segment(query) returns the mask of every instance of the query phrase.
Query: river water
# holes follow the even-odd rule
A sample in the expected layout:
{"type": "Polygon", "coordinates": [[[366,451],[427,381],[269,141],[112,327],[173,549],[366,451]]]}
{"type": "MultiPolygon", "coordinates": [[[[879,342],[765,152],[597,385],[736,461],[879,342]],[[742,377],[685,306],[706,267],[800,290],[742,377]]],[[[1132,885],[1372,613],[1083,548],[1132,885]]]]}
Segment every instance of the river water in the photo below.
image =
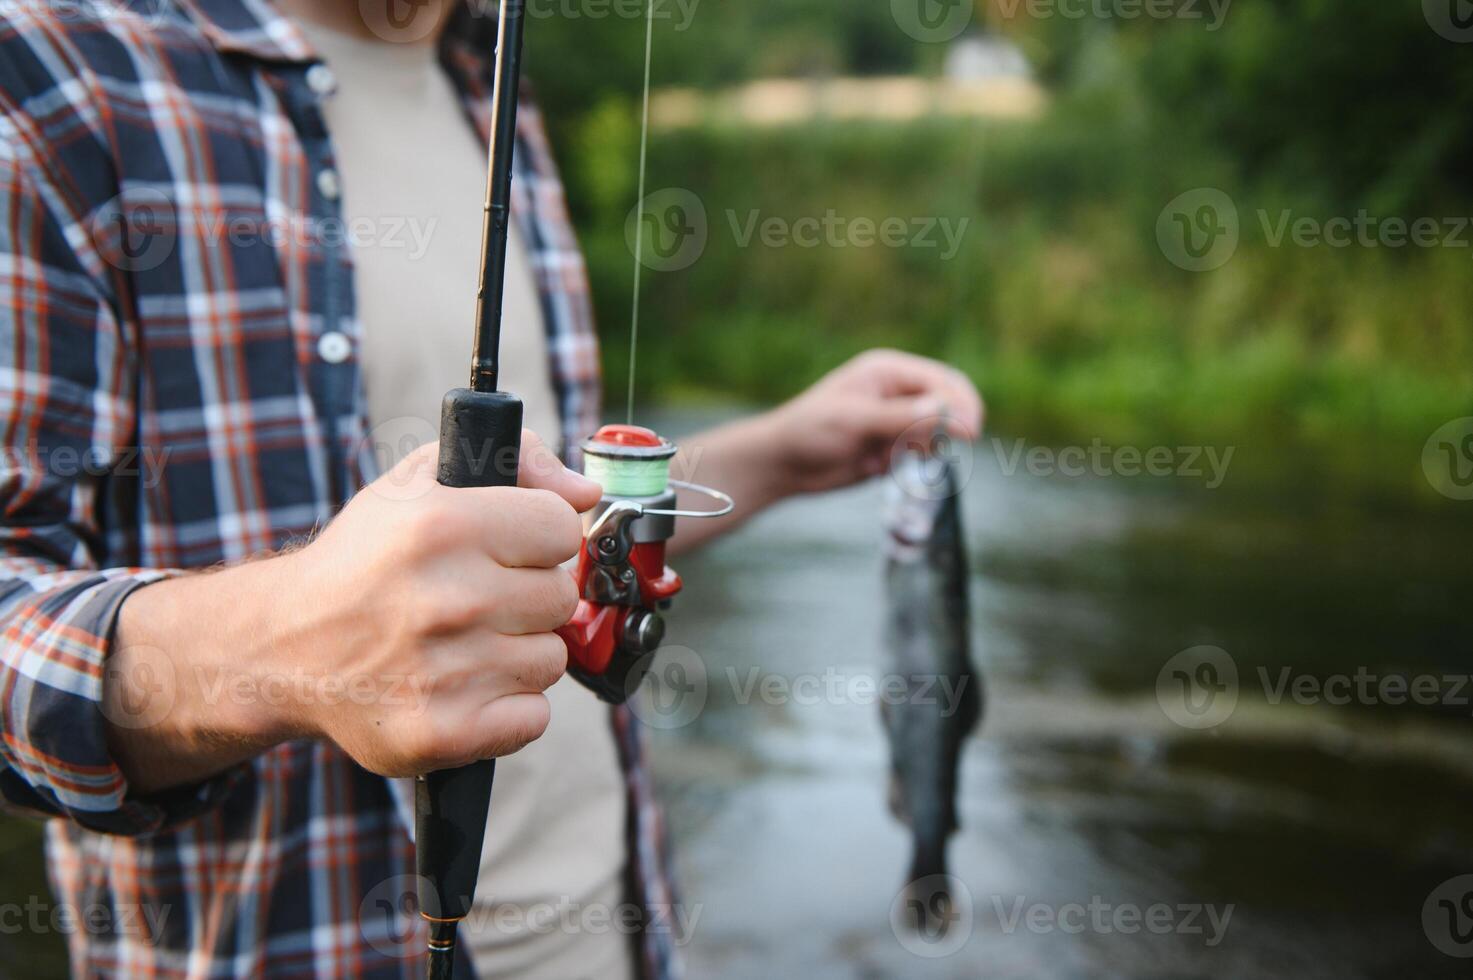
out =
{"type": "MultiPolygon", "coordinates": [[[[951,872],[961,883],[958,919],[944,936],[921,936],[891,921],[908,858],[907,836],[885,808],[887,749],[866,677],[881,676],[882,572],[880,483],[781,506],[704,554],[680,561],[688,585],[671,614],[670,649],[640,710],[652,724],[656,775],[666,800],[691,934],[684,951],[695,977],[832,980],[902,977],[1358,977],[1467,976],[1473,951],[1473,880],[1449,881],[1473,870],[1473,730],[1469,726],[1467,601],[1473,596],[1472,505],[1390,513],[1297,493],[1232,495],[1232,474],[1217,490],[1195,477],[1062,476],[1012,467],[1016,444],[1006,438],[979,445],[962,499],[971,555],[974,655],[987,680],[988,714],[965,753],[951,872]],[[1174,668],[1212,661],[1218,701],[1205,716],[1185,712],[1174,668]]],[[[659,420],[677,433],[694,419],[659,420]]]]}
{"type": "MultiPolygon", "coordinates": [[[[656,672],[658,700],[643,700],[692,931],[684,950],[694,978],[841,980],[957,978],[1413,977],[1468,976],[1473,942],[1473,883],[1473,801],[1473,732],[1470,728],[1468,601],[1473,592],[1473,503],[1415,511],[1376,509],[1312,491],[1314,478],[1239,493],[1232,468],[1217,490],[1203,477],[1054,476],[1012,467],[1017,445],[1007,438],[978,447],[962,500],[971,554],[975,657],[987,680],[988,713],[963,758],[960,829],[950,848],[960,913],[945,937],[922,937],[890,921],[908,858],[908,838],[885,809],[886,752],[875,704],[860,682],[882,673],[881,482],[781,506],[705,553],[680,559],[687,586],[671,613],[669,645],[656,672]],[[1169,659],[1210,658],[1219,699],[1203,717],[1184,712],[1169,659]],[[1401,704],[1375,685],[1401,676],[1435,683],[1437,705],[1401,704]],[[1361,674],[1374,694],[1332,706],[1312,693],[1341,694],[1361,674]]],[[[1,822],[0,847],[10,896],[43,891],[36,825],[1,822]]],[[[0,934],[0,975],[60,976],[65,968],[57,936],[0,934]]],[[[653,420],[672,436],[707,420],[688,415],[653,420]]]]}

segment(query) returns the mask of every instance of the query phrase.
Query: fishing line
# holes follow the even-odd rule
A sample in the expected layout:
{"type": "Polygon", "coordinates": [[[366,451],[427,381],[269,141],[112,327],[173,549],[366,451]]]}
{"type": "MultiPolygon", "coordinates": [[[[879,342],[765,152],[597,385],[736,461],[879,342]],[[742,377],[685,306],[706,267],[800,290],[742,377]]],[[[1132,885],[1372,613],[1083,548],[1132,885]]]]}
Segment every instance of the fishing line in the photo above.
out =
{"type": "Polygon", "coordinates": [[[650,108],[652,50],[655,0],[647,0],[647,9],[640,155],[636,212],[636,230],[631,321],[626,422],[633,423],[642,266],[643,235],[650,108]]]}

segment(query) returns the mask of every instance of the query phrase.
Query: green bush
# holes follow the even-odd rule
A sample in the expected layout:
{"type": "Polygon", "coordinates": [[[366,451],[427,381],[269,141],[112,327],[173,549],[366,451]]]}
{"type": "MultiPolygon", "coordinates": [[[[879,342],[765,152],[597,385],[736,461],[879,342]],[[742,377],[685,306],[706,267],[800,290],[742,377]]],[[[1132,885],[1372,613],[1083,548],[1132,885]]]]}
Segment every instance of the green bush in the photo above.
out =
{"type": "MultiPolygon", "coordinates": [[[[925,118],[905,125],[822,121],[790,128],[744,129],[716,126],[654,134],[648,188],[687,188],[704,202],[710,238],[699,260],[681,271],[645,271],[639,385],[640,398],[740,397],[766,401],[787,396],[856,350],[884,343],[942,357],[970,371],[985,387],[995,425],[1039,439],[1209,439],[1290,445],[1349,480],[1414,485],[1406,464],[1437,424],[1473,412],[1473,248],[1301,248],[1271,240],[1281,211],[1322,220],[1358,212],[1405,217],[1473,215],[1473,197],[1461,175],[1473,145],[1473,58],[1429,29],[1416,4],[1238,1],[1219,32],[1188,24],[1038,22],[1022,38],[1055,91],[1045,116],[1027,123],[925,118]],[[934,248],[778,247],[738,241],[753,213],[790,222],[807,217],[938,219],[969,223],[954,257],[934,248]],[[1223,189],[1238,205],[1242,240],[1232,260],[1215,271],[1194,273],[1172,266],[1156,242],[1157,218],[1176,195],[1199,186],[1223,189]]],[[[627,86],[608,85],[561,115],[559,137],[594,282],[611,392],[625,384],[632,263],[624,226],[636,194],[637,104],[627,86]]],[[[712,83],[739,73],[729,50],[716,43],[698,77],[712,83]]],[[[812,4],[796,5],[785,36],[801,37],[817,23],[812,4]]],[[[755,3],[743,22],[756,32],[767,4],[755,3]]],[[[893,50],[872,62],[889,70],[906,59],[893,50]]],[[[853,50],[830,66],[857,70],[853,50]]]]}

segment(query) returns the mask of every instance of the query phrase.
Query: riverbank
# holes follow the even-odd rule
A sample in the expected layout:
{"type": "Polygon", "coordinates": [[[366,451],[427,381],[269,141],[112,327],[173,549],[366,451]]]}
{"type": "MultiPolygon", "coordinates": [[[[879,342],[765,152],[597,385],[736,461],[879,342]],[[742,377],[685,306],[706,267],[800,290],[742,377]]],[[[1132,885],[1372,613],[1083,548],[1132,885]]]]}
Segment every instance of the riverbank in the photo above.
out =
{"type": "MultiPolygon", "coordinates": [[[[1330,195],[1248,179],[1222,156],[1168,138],[1120,94],[1062,97],[1033,122],[924,119],[905,124],[846,122],[754,129],[712,124],[656,134],[651,151],[638,390],[643,403],[741,399],[761,403],[787,397],[854,352],[880,344],[942,357],[982,384],[998,429],[1051,445],[1183,443],[1241,447],[1239,477],[1296,460],[1310,485],[1391,505],[1438,505],[1439,497],[1421,471],[1422,453],[1436,429],[1473,411],[1473,232],[1458,234],[1455,219],[1418,219],[1417,213],[1457,214],[1457,207],[1410,199],[1378,209],[1353,207],[1330,195]]],[[[584,121],[569,176],[598,302],[609,389],[622,394],[626,379],[634,170],[608,163],[638,156],[629,108],[611,102],[584,121]]]]}

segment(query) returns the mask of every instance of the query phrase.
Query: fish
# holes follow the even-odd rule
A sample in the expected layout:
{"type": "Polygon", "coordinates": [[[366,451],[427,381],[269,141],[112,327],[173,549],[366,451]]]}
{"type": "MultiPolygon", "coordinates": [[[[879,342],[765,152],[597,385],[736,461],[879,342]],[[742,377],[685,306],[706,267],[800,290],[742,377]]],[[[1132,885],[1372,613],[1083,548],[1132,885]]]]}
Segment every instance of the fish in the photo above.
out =
{"type": "Polygon", "coordinates": [[[985,698],[981,676],[974,664],[971,651],[968,561],[963,533],[958,465],[947,436],[938,432],[925,452],[907,448],[893,459],[885,511],[887,612],[884,640],[887,697],[881,700],[882,719],[890,747],[890,809],[910,829],[914,845],[903,904],[914,928],[937,934],[953,919],[946,854],[949,837],[959,828],[956,803],[959,763],[966,740],[982,719],[985,698]]]}

